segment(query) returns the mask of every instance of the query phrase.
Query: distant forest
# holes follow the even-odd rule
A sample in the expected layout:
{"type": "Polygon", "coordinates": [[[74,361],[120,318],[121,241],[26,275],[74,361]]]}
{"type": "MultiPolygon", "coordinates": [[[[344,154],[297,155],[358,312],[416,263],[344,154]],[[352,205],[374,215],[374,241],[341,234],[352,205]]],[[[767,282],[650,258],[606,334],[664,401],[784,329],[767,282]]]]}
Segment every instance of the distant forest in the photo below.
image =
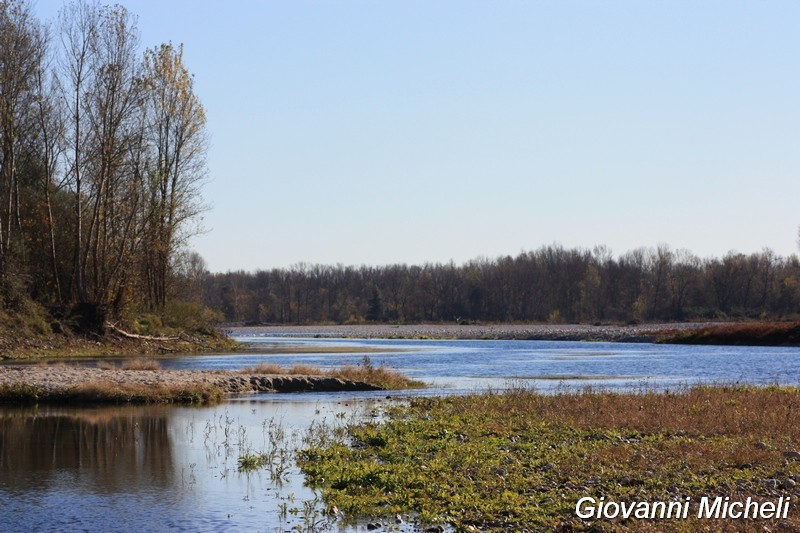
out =
{"type": "Polygon", "coordinates": [[[615,258],[604,246],[589,250],[551,245],[515,256],[474,260],[464,264],[428,264],[421,266],[394,265],[379,267],[330,266],[301,264],[291,268],[252,272],[204,273],[194,279],[191,297],[222,313],[224,320],[238,322],[294,324],[384,322],[515,322],[588,323],[741,318],[768,319],[795,318],[800,310],[800,262],[796,256],[781,257],[769,250],[748,255],[732,252],[721,258],[702,259],[685,250],[672,251],[666,246],[636,249],[615,258]]]}

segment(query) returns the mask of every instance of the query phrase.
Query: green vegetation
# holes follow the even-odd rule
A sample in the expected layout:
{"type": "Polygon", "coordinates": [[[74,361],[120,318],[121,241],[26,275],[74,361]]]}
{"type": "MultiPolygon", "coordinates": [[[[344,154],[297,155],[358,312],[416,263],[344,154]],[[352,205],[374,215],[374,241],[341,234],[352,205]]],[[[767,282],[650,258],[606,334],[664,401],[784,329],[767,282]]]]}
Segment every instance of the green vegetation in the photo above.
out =
{"type": "Polygon", "coordinates": [[[186,353],[217,350],[234,350],[240,348],[237,343],[221,334],[209,325],[217,317],[215,313],[196,304],[184,303],[169,305],[161,312],[138,314],[131,312],[112,324],[108,322],[100,329],[90,332],[85,331],[80,324],[80,319],[72,314],[54,316],[45,307],[26,297],[21,297],[14,309],[0,309],[0,358],[10,359],[63,358],[112,355],[149,354],[165,352],[181,352],[186,353]]]}
{"type": "MultiPolygon", "coordinates": [[[[310,434],[298,460],[310,484],[321,488],[327,504],[339,508],[349,520],[410,514],[426,524],[452,524],[457,531],[587,530],[694,531],[703,529],[741,531],[775,527],[779,521],[723,520],[644,520],[580,521],[575,514],[576,501],[585,495],[620,501],[661,501],[717,495],[765,500],[793,494],[800,468],[794,447],[800,440],[800,390],[795,388],[698,387],[672,392],[641,391],[637,393],[569,392],[547,395],[518,390],[461,397],[415,399],[409,405],[390,408],[388,421],[350,425],[345,434],[331,430],[310,434]]],[[[781,528],[800,528],[800,516],[793,510],[781,528]]]]}
{"type": "Polygon", "coordinates": [[[253,472],[263,468],[269,464],[269,456],[265,453],[248,453],[241,455],[238,459],[238,471],[243,472],[253,472]]]}

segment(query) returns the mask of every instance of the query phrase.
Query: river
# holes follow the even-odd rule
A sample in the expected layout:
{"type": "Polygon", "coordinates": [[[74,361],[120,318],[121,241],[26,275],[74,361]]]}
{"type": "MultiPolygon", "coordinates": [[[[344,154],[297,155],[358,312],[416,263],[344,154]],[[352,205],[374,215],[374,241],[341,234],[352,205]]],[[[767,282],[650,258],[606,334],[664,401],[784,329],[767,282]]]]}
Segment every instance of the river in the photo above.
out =
{"type": "MultiPolygon", "coordinates": [[[[215,407],[131,406],[83,408],[46,406],[0,408],[0,530],[5,532],[54,531],[252,531],[331,530],[360,531],[330,523],[317,494],[303,485],[303,478],[286,451],[300,445],[307,429],[315,423],[343,423],[353,416],[368,416],[389,401],[385,392],[335,394],[267,394],[231,399],[215,407]],[[271,453],[273,468],[247,473],[238,470],[238,458],[244,453],[271,453]]],[[[248,353],[170,357],[161,358],[162,368],[241,368],[265,361],[286,365],[301,363],[327,367],[361,363],[366,349],[373,364],[384,364],[428,383],[428,389],[403,394],[459,394],[494,388],[526,386],[547,392],[586,387],[618,390],[671,389],[698,382],[800,385],[800,348],[708,347],[635,344],[532,341],[367,340],[266,336],[256,333],[238,339],[253,346],[248,353]]]]}

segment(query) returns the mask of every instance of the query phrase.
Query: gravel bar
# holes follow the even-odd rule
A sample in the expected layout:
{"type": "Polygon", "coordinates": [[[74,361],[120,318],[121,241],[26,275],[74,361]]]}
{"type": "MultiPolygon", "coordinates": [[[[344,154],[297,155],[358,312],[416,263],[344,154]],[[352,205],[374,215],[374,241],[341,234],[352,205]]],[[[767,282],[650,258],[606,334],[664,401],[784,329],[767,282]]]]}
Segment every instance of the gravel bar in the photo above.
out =
{"type": "Polygon", "coordinates": [[[661,337],[694,329],[705,328],[721,324],[712,322],[694,323],[681,323],[628,325],[590,325],[578,324],[556,325],[527,325],[505,324],[491,325],[473,324],[469,325],[459,324],[371,325],[249,326],[237,326],[231,325],[225,328],[229,334],[236,336],[244,336],[257,334],[271,336],[384,339],[473,339],[544,340],[634,342],[652,342],[661,337]]]}

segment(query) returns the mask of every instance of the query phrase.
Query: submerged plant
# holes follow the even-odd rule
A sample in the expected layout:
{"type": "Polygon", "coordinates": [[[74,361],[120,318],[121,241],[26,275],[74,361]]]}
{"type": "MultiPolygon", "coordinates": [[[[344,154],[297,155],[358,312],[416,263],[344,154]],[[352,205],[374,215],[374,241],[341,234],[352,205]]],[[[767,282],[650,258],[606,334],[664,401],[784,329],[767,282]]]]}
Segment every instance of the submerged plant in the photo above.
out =
{"type": "Polygon", "coordinates": [[[243,454],[238,459],[238,470],[241,472],[250,472],[262,469],[269,462],[269,457],[265,454],[243,454]]]}

